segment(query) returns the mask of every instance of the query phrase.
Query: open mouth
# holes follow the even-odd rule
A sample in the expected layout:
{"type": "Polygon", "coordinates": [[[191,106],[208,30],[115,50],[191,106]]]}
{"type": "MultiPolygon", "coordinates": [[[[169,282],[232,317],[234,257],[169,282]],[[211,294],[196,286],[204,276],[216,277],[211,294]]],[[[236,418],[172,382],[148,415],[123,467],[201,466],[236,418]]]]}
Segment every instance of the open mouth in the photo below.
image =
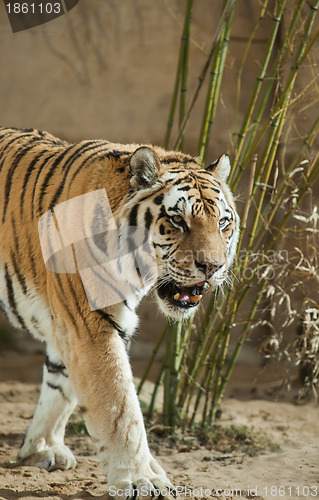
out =
{"type": "Polygon", "coordinates": [[[202,297],[204,285],[207,282],[203,281],[195,284],[191,286],[179,286],[176,282],[172,281],[159,286],[158,285],[157,291],[158,295],[162,300],[166,299],[175,307],[187,308],[196,307],[199,303],[202,297]]]}

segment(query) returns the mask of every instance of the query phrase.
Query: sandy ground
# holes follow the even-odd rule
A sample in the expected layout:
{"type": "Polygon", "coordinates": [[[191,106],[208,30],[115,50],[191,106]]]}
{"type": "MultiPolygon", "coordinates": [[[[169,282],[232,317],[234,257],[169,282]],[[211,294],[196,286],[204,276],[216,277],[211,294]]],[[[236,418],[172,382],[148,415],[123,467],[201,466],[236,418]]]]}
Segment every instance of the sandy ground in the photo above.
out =
{"type": "MultiPolygon", "coordinates": [[[[223,402],[220,425],[244,425],[265,436],[276,446],[256,456],[250,456],[242,448],[217,450],[194,442],[191,437],[175,439],[163,435],[154,428],[148,429],[153,452],[167,471],[173,483],[182,490],[179,497],[234,499],[238,498],[287,498],[310,499],[319,496],[319,454],[318,450],[319,430],[318,405],[314,402],[298,405],[286,401],[276,402],[257,398],[264,397],[266,391],[256,390],[249,396],[255,398],[248,400],[247,390],[245,401],[236,398],[244,393],[234,384],[223,402]]],[[[30,422],[39,391],[40,364],[43,358],[41,354],[8,352],[0,356],[0,499],[16,499],[33,500],[41,498],[56,500],[107,498],[107,481],[101,469],[89,436],[67,432],[66,441],[78,459],[78,466],[75,470],[50,472],[26,466],[16,467],[14,461],[26,428],[30,422]]],[[[78,411],[70,418],[77,421],[81,417],[78,411]]]]}

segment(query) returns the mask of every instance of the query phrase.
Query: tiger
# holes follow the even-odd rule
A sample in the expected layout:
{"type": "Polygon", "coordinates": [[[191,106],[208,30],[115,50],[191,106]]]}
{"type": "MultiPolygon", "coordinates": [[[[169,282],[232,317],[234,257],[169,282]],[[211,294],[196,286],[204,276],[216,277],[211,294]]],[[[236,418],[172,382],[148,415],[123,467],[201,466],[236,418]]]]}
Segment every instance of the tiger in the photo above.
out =
{"type": "Polygon", "coordinates": [[[51,470],[76,468],[76,459],[64,442],[65,427],[72,412],[79,405],[89,433],[96,447],[102,468],[107,476],[109,491],[119,497],[134,498],[136,490],[146,491],[153,496],[158,492],[173,491],[173,484],[149,449],[143,418],[133,380],[128,351],[131,337],[138,327],[137,307],[144,296],[152,292],[165,316],[177,321],[187,318],[198,309],[204,293],[221,286],[228,281],[238,242],[240,224],[233,196],[227,182],[231,169],[228,155],[224,154],[206,168],[201,167],[200,159],[181,152],[168,151],[158,146],[114,143],[103,140],[85,140],[71,144],[44,131],[0,127],[0,304],[10,322],[46,344],[46,353],[39,401],[17,457],[17,464],[25,464],[51,470]]]}

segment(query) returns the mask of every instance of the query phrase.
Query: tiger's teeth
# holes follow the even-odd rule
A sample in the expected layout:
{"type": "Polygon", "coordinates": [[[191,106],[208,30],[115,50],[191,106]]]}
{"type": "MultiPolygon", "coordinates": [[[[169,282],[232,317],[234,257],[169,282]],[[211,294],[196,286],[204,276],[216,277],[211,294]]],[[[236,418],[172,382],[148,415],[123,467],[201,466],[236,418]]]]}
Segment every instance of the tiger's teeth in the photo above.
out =
{"type": "Polygon", "coordinates": [[[195,303],[199,302],[199,301],[202,297],[202,295],[194,295],[196,296],[191,296],[190,299],[191,303],[195,304],[195,303]]]}
{"type": "Polygon", "coordinates": [[[180,295],[180,293],[176,293],[174,296],[174,300],[177,301],[179,299],[180,295]]]}

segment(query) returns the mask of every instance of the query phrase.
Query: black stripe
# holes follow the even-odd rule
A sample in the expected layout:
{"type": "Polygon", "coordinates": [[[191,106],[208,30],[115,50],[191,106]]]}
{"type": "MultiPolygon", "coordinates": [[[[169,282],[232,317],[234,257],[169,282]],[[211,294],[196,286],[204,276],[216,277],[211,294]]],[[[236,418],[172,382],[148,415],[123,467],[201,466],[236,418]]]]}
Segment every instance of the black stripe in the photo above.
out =
{"type": "Polygon", "coordinates": [[[126,342],[129,337],[129,336],[116,322],[112,317],[111,315],[102,310],[98,310],[94,312],[96,312],[104,319],[115,329],[116,329],[122,339],[126,342]]]}
{"type": "Polygon", "coordinates": [[[100,156],[103,158],[100,151],[104,151],[99,148],[105,144],[98,143],[97,141],[96,145],[91,148],[88,149],[89,152],[97,147],[99,147],[98,151],[94,152],[93,150],[91,153],[77,168],[73,173],[71,178],[69,180],[69,187],[73,182],[76,177],[81,171],[86,164],[90,161],[93,161],[100,156]]]}
{"type": "MultiPolygon", "coordinates": [[[[153,243],[154,245],[154,247],[159,247],[165,249],[166,247],[170,248],[172,247],[172,243],[168,244],[165,244],[153,243]]],[[[174,250],[175,252],[175,247],[174,250]]]]}
{"type": "MultiPolygon", "coordinates": [[[[63,299],[65,299],[61,301],[61,303],[64,307],[65,311],[67,312],[70,319],[74,327],[76,332],[79,334],[79,327],[74,317],[71,313],[67,306],[69,297],[65,294],[64,287],[61,280],[61,276],[59,273],[55,273],[55,277],[57,282],[59,286],[59,293],[63,295],[63,299]]],[[[82,319],[88,331],[89,331],[89,329],[87,323],[86,323],[77,301],[75,299],[76,308],[77,306],[77,311],[79,315],[82,319]]],[[[69,278],[68,278],[67,283],[68,284],[70,291],[70,296],[75,298],[76,296],[75,292],[72,285],[69,278]]]]}
{"type": "Polygon", "coordinates": [[[25,195],[27,184],[33,171],[34,170],[37,163],[41,158],[44,154],[44,151],[42,151],[37,155],[35,156],[29,165],[25,175],[22,189],[20,199],[20,214],[22,218],[23,212],[23,208],[25,197],[25,195]]]}
{"type": "Polygon", "coordinates": [[[66,368],[65,365],[61,362],[62,363],[57,363],[53,362],[49,359],[48,355],[46,355],[45,362],[45,364],[49,373],[60,374],[64,375],[62,376],[68,377],[68,375],[69,374],[65,373],[66,368]]]}
{"type": "Polygon", "coordinates": [[[34,279],[35,283],[37,283],[38,272],[37,267],[37,263],[36,261],[33,253],[31,253],[32,244],[31,243],[31,236],[32,235],[28,234],[28,242],[27,247],[29,250],[28,254],[29,256],[29,260],[31,267],[32,275],[34,279]]]}
{"type": "Polygon", "coordinates": [[[145,228],[149,230],[153,220],[153,216],[151,212],[150,208],[147,208],[146,212],[145,213],[144,220],[145,218],[145,228]]]}
{"type": "Polygon", "coordinates": [[[38,168],[38,171],[35,179],[33,183],[33,188],[32,192],[31,201],[33,209],[32,212],[32,219],[34,219],[35,211],[35,194],[37,186],[40,176],[42,172],[42,169],[45,163],[57,154],[55,152],[46,157],[38,168]]]}
{"type": "Polygon", "coordinates": [[[20,254],[20,247],[18,237],[18,233],[15,220],[14,213],[12,213],[11,216],[11,223],[13,232],[14,240],[15,252],[18,254],[20,254]]]}
{"type": "Polygon", "coordinates": [[[27,128],[9,127],[3,127],[3,130],[19,132],[23,132],[32,133],[37,132],[37,130],[32,128],[27,128]]]}
{"type": "Polygon", "coordinates": [[[21,316],[20,315],[17,310],[17,305],[15,301],[13,285],[12,280],[9,273],[7,264],[6,263],[4,267],[5,269],[5,279],[8,297],[9,304],[12,312],[16,317],[22,328],[26,330],[27,329],[25,324],[21,316]]]}
{"type": "Polygon", "coordinates": [[[214,206],[216,205],[216,201],[210,198],[206,198],[204,197],[201,199],[209,204],[209,205],[214,206]]]}
{"type": "Polygon", "coordinates": [[[194,158],[186,156],[184,157],[173,157],[161,159],[161,163],[166,164],[174,163],[178,163],[187,164],[191,162],[194,162],[194,158]]]}
{"type": "Polygon", "coordinates": [[[134,227],[135,227],[138,225],[137,220],[138,211],[139,207],[139,205],[138,203],[134,205],[129,214],[129,226],[134,227]]]}
{"type": "Polygon", "coordinates": [[[60,166],[60,164],[68,153],[70,153],[70,152],[74,146],[70,146],[63,150],[55,159],[46,173],[46,175],[42,183],[41,184],[40,193],[38,197],[39,201],[38,207],[38,211],[40,215],[42,214],[43,200],[45,194],[50,180],[55,172],[57,166],[60,166]]]}
{"type": "Polygon", "coordinates": [[[19,270],[17,263],[16,257],[13,251],[11,251],[11,258],[13,265],[13,269],[14,267],[15,274],[19,282],[24,295],[26,295],[28,290],[27,287],[25,278],[21,273],[19,270]]]}
{"type": "Polygon", "coordinates": [[[182,201],[186,202],[186,198],[183,196],[181,196],[181,198],[180,196],[173,207],[170,207],[167,209],[175,212],[179,212],[180,208],[179,210],[179,205],[181,201],[182,201]]]}
{"type": "Polygon", "coordinates": [[[65,394],[61,386],[57,385],[54,384],[48,381],[47,382],[46,381],[47,385],[47,386],[51,388],[51,389],[58,390],[60,392],[64,399],[68,400],[69,402],[69,399],[65,394]]]}
{"type": "MultiPolygon", "coordinates": [[[[124,151],[112,150],[108,152],[104,154],[103,153],[103,158],[107,158],[108,159],[112,157],[114,157],[117,159],[124,155],[128,155],[131,154],[127,151],[124,151]]],[[[105,145],[109,143],[107,141],[103,141],[103,146],[105,143],[105,145]]]]}
{"type": "Polygon", "coordinates": [[[160,211],[159,216],[158,214],[157,222],[162,218],[167,218],[168,216],[165,209],[164,205],[162,205],[160,211]]]}
{"type": "Polygon", "coordinates": [[[161,195],[156,196],[153,201],[155,201],[153,202],[157,205],[161,205],[164,197],[164,194],[159,194],[161,195]]]}
{"type": "MultiPolygon", "coordinates": [[[[53,209],[57,205],[58,200],[62,193],[65,186],[69,171],[73,164],[75,160],[79,158],[84,153],[101,145],[95,141],[87,141],[84,143],[80,143],[80,148],[73,153],[71,157],[68,158],[64,166],[63,165],[64,174],[63,178],[59,186],[56,191],[54,196],[49,206],[50,209],[53,209]]],[[[86,159],[87,162],[90,159],[86,159]]],[[[79,146],[79,144],[76,145],[79,146]]]]}
{"type": "MultiPolygon", "coordinates": [[[[8,148],[9,147],[16,141],[26,136],[30,136],[30,134],[28,133],[26,134],[20,134],[16,136],[4,145],[1,146],[1,152],[0,157],[1,159],[4,155],[4,154],[8,148]]],[[[2,161],[0,165],[0,172],[5,159],[6,161],[6,156],[2,161]]],[[[6,135],[11,135],[11,133],[9,132],[3,136],[4,138],[8,136],[6,135]]]]}
{"type": "Polygon", "coordinates": [[[17,151],[14,156],[13,160],[7,175],[5,187],[5,200],[3,209],[3,213],[2,222],[4,223],[10,197],[12,185],[12,179],[15,171],[23,157],[30,151],[34,148],[34,143],[37,139],[35,137],[31,145],[22,149],[17,151]]]}

